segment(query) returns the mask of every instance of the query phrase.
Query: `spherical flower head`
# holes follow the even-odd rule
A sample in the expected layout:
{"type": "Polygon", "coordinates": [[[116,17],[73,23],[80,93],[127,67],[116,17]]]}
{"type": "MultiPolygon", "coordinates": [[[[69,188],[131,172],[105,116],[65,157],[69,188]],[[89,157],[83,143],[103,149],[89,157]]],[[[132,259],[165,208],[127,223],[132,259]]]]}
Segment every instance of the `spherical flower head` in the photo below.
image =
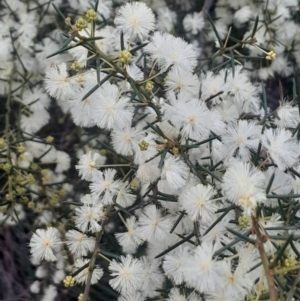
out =
{"type": "Polygon", "coordinates": [[[89,9],[86,13],[85,15],[86,21],[90,23],[91,21],[92,23],[92,21],[97,19],[97,12],[92,9],[89,9]]]}
{"type": "Polygon", "coordinates": [[[73,94],[74,90],[74,84],[70,78],[67,69],[67,64],[63,63],[57,66],[50,67],[46,70],[45,79],[45,88],[49,95],[59,100],[66,100],[69,96],[73,94]]]}
{"type": "Polygon", "coordinates": [[[133,109],[129,106],[130,98],[123,96],[119,98],[120,93],[119,89],[116,85],[106,82],[99,88],[99,97],[101,100],[95,107],[92,117],[97,125],[101,128],[105,128],[108,130],[116,129],[120,129],[130,124],[132,120],[133,114],[133,109]]]}
{"type": "Polygon", "coordinates": [[[96,201],[101,200],[101,204],[108,205],[113,204],[113,198],[118,192],[121,186],[122,182],[119,180],[114,180],[117,171],[114,169],[107,169],[103,172],[105,173],[99,172],[93,177],[91,185],[90,184],[91,194],[92,198],[96,201]]]}
{"type": "Polygon", "coordinates": [[[113,259],[109,266],[109,269],[111,276],[116,277],[108,281],[112,288],[123,294],[129,294],[140,289],[143,283],[143,270],[144,268],[142,264],[139,260],[134,258],[130,255],[125,256],[127,257],[121,256],[120,263],[113,259]]]}
{"type": "Polygon", "coordinates": [[[182,188],[185,184],[188,176],[189,170],[188,166],[181,160],[180,159],[173,156],[168,156],[170,157],[165,160],[161,175],[161,179],[166,180],[169,186],[173,188],[178,189],[182,188]]]}
{"type": "Polygon", "coordinates": [[[119,32],[122,32],[127,35],[133,39],[137,37],[142,40],[148,36],[149,32],[155,30],[155,17],[152,11],[145,3],[139,2],[131,2],[121,7],[116,18],[115,18],[114,22],[119,32]]]}
{"type": "Polygon", "coordinates": [[[122,247],[125,253],[133,253],[139,245],[142,244],[143,241],[139,234],[138,229],[138,225],[135,217],[131,216],[130,218],[126,219],[126,222],[127,232],[121,233],[116,233],[115,236],[118,242],[122,247]]]}
{"type": "Polygon", "coordinates": [[[261,127],[257,125],[253,122],[244,120],[240,120],[236,123],[229,124],[222,137],[222,141],[224,145],[224,154],[226,154],[227,159],[234,157],[239,159],[242,161],[249,161],[251,154],[250,149],[256,149],[259,143],[259,138],[261,130],[261,127]]]}
{"type": "Polygon", "coordinates": [[[54,254],[55,249],[57,248],[60,243],[60,236],[59,231],[55,228],[51,227],[46,230],[42,229],[38,229],[33,235],[30,241],[29,245],[31,249],[31,254],[35,259],[39,261],[44,259],[48,261],[56,261],[56,257],[54,254]]]}
{"type": "Polygon", "coordinates": [[[157,209],[155,205],[150,205],[145,208],[143,213],[139,219],[139,233],[142,239],[146,240],[153,243],[160,242],[164,241],[170,234],[169,233],[172,227],[172,223],[170,219],[162,216],[160,209],[157,209]]]}
{"type": "Polygon", "coordinates": [[[78,163],[75,167],[78,171],[82,179],[89,181],[91,181],[94,175],[98,172],[98,168],[105,162],[105,157],[97,153],[89,151],[88,153],[81,156],[79,161],[78,163]]]}
{"type": "Polygon", "coordinates": [[[100,203],[94,202],[92,203],[85,203],[83,206],[77,207],[75,213],[76,213],[76,217],[75,224],[76,222],[76,227],[83,232],[87,231],[96,232],[100,231],[101,227],[98,223],[103,216],[103,205],[100,203]]]}
{"type": "Polygon", "coordinates": [[[299,154],[299,145],[294,137],[292,137],[292,133],[284,129],[266,129],[262,137],[262,145],[267,151],[272,159],[279,169],[284,170],[289,167],[291,167],[297,162],[299,154]]]}
{"type": "Polygon", "coordinates": [[[239,162],[234,162],[227,170],[223,177],[222,189],[225,197],[227,197],[229,201],[241,207],[244,211],[244,215],[250,215],[257,205],[257,203],[265,202],[266,198],[265,191],[265,186],[264,181],[265,177],[263,173],[259,170],[247,163],[239,162]]]}
{"type": "Polygon", "coordinates": [[[120,51],[118,55],[119,57],[119,61],[126,65],[127,64],[129,64],[131,60],[132,56],[132,55],[129,51],[125,49],[125,50],[120,51]]]}
{"type": "Polygon", "coordinates": [[[219,263],[213,260],[213,256],[214,250],[212,244],[203,243],[195,249],[192,256],[188,257],[185,270],[185,280],[187,284],[193,287],[200,292],[205,293],[209,293],[213,292],[218,286],[220,282],[220,273],[221,271],[219,263]]]}
{"type": "Polygon", "coordinates": [[[199,13],[194,13],[187,14],[183,21],[183,25],[186,32],[191,32],[191,34],[195,35],[199,33],[201,31],[205,24],[204,19],[199,13]]]}
{"type": "Polygon", "coordinates": [[[87,26],[87,21],[81,17],[77,19],[75,23],[76,28],[80,30],[87,28],[88,24],[87,26]]]}
{"type": "Polygon", "coordinates": [[[153,297],[158,295],[159,294],[156,290],[161,289],[164,282],[164,276],[161,271],[160,268],[160,263],[161,263],[159,259],[153,259],[146,256],[142,256],[140,260],[144,268],[143,270],[144,278],[143,284],[141,290],[146,295],[149,297],[153,297]]]}
{"type": "Polygon", "coordinates": [[[175,249],[173,253],[169,253],[164,257],[163,266],[164,271],[166,276],[172,280],[176,285],[181,285],[184,281],[184,271],[188,256],[190,251],[188,246],[179,246],[179,247],[175,249]]]}
{"type": "Polygon", "coordinates": [[[187,191],[184,191],[181,200],[182,205],[193,222],[200,218],[202,223],[206,223],[212,220],[214,213],[218,208],[217,204],[213,201],[211,201],[212,197],[216,195],[216,191],[210,186],[205,186],[201,184],[197,184],[199,185],[194,186],[187,191]]]}
{"type": "Polygon", "coordinates": [[[93,237],[89,237],[86,235],[78,231],[74,230],[69,230],[66,234],[67,242],[66,242],[71,253],[80,256],[87,256],[88,252],[93,250],[95,246],[95,240],[93,237]]]}

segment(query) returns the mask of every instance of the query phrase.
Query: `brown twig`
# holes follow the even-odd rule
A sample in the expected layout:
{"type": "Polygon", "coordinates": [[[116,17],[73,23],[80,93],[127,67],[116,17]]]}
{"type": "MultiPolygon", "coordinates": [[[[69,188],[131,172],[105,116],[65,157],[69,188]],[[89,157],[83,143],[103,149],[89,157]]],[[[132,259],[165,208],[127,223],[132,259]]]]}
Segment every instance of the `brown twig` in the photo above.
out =
{"type": "Polygon", "coordinates": [[[89,263],[87,280],[86,283],[83,297],[82,301],[87,301],[89,297],[89,294],[91,283],[93,271],[95,267],[96,259],[98,254],[100,241],[101,241],[102,235],[104,231],[104,221],[105,221],[104,219],[101,223],[101,229],[96,235],[95,245],[93,253],[89,263]]]}
{"type": "Polygon", "coordinates": [[[266,240],[266,236],[261,233],[259,228],[258,221],[256,217],[252,216],[252,230],[256,236],[257,238],[257,246],[261,259],[263,265],[267,280],[269,291],[269,293],[270,301],[278,301],[278,294],[277,290],[275,286],[273,271],[269,266],[269,262],[264,248],[264,243],[266,240]]]}

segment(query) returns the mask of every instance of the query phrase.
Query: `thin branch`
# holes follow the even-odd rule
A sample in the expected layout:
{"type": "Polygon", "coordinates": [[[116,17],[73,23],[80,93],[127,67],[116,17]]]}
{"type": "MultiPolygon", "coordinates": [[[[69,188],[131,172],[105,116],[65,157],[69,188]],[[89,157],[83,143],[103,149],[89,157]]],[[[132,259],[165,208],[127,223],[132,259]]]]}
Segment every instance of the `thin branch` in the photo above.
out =
{"type": "Polygon", "coordinates": [[[269,268],[269,263],[264,247],[264,243],[266,240],[266,238],[260,231],[257,218],[253,216],[252,217],[252,230],[255,234],[257,238],[257,246],[261,259],[263,265],[267,280],[269,291],[270,301],[278,301],[278,294],[277,290],[275,286],[273,271],[273,270],[269,268]]]}

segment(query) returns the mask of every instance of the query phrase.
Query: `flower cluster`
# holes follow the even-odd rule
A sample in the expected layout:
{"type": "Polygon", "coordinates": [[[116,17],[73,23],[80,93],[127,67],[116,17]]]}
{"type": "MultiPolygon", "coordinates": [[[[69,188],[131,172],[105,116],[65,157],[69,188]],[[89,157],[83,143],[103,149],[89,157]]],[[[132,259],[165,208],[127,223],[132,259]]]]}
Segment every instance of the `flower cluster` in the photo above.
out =
{"type": "MultiPolygon", "coordinates": [[[[16,13],[15,29],[3,23],[10,35],[4,35],[3,63],[8,67],[0,71],[0,93],[7,96],[5,130],[0,141],[1,168],[5,173],[3,219],[19,220],[25,213],[36,214],[32,223],[34,230],[29,243],[31,260],[36,267],[36,280],[31,287],[32,294],[43,294],[43,300],[54,300],[60,291],[55,284],[63,283],[66,288],[83,285],[77,300],[88,301],[91,285],[99,283],[107,289],[109,297],[123,301],[161,299],[172,301],[254,300],[265,298],[275,301],[287,295],[291,299],[298,296],[294,271],[299,270],[300,244],[298,232],[300,189],[300,120],[298,98],[300,91],[297,54],[299,27],[295,16],[299,5],[295,0],[280,0],[270,3],[218,0],[214,10],[216,20],[204,14],[206,7],[195,13],[191,1],[177,1],[177,6],[188,10],[183,19],[161,1],[130,2],[103,0],[94,3],[78,0],[72,2],[73,16],[60,1],[54,1],[53,9],[40,4],[27,14],[16,13]],[[267,84],[256,81],[268,79],[276,74],[284,81],[294,75],[291,92],[279,82],[278,94],[279,106],[272,111],[268,106],[267,84]],[[51,20],[57,13],[63,20],[63,36],[56,31],[34,44],[45,29],[51,31],[51,20]],[[64,133],[59,142],[43,132],[50,132],[53,123],[64,133]],[[40,22],[45,28],[39,30],[36,19],[45,16],[40,22]],[[15,105],[17,114],[11,114],[15,105]]],[[[8,5],[5,9],[8,16],[16,9],[8,5]]]]}

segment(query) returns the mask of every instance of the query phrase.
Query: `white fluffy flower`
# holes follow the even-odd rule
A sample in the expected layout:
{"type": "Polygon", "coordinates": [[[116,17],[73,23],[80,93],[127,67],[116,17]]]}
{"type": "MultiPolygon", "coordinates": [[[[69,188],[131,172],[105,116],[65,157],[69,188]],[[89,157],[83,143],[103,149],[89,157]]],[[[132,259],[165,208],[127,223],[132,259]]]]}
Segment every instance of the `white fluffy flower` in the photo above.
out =
{"type": "Polygon", "coordinates": [[[259,170],[247,163],[239,162],[234,162],[226,171],[223,177],[222,189],[225,197],[227,197],[229,201],[243,208],[245,214],[251,214],[252,210],[256,209],[257,203],[265,202],[266,198],[265,191],[265,186],[264,182],[265,178],[264,174],[259,170]]]}
{"type": "Polygon", "coordinates": [[[140,289],[143,283],[143,266],[141,262],[137,259],[133,258],[130,254],[125,257],[123,256],[120,257],[120,263],[113,259],[109,266],[109,270],[112,277],[115,277],[108,282],[112,287],[114,289],[123,294],[130,294],[140,289]]]}
{"type": "Polygon", "coordinates": [[[71,160],[70,156],[65,152],[57,150],[56,153],[56,165],[55,172],[60,173],[69,169],[70,168],[71,160]]]}
{"type": "Polygon", "coordinates": [[[229,261],[223,261],[222,264],[222,278],[221,282],[223,286],[223,289],[226,290],[226,294],[232,296],[233,301],[234,300],[241,300],[245,298],[246,294],[248,294],[251,290],[254,283],[253,282],[250,275],[239,265],[236,267],[235,271],[232,271],[231,262],[229,261]]]}
{"type": "Polygon", "coordinates": [[[188,257],[184,274],[186,283],[202,293],[211,293],[216,290],[220,283],[220,279],[221,269],[219,263],[212,258],[214,252],[212,244],[203,243],[195,249],[192,255],[188,257]]]}
{"type": "Polygon", "coordinates": [[[125,127],[121,129],[114,131],[113,130],[111,134],[112,144],[113,147],[117,153],[126,156],[133,155],[134,151],[134,150],[138,148],[138,142],[141,138],[141,134],[139,129],[133,128],[128,125],[128,126],[125,127]]]}
{"type": "Polygon", "coordinates": [[[72,84],[72,80],[69,77],[69,75],[67,69],[67,64],[63,63],[57,66],[51,67],[50,67],[46,70],[45,79],[45,88],[47,92],[48,92],[50,96],[60,100],[65,100],[74,93],[74,84],[72,84]]]}
{"type": "Polygon", "coordinates": [[[140,258],[140,260],[143,266],[143,276],[144,280],[141,289],[142,292],[149,297],[153,297],[159,295],[159,293],[155,290],[161,289],[164,283],[164,278],[165,278],[160,269],[160,260],[156,259],[151,259],[145,256],[144,256],[140,258]]]}
{"type": "Polygon", "coordinates": [[[155,29],[155,17],[152,11],[145,3],[141,2],[130,2],[121,7],[114,22],[119,32],[123,32],[133,39],[137,37],[142,40],[148,36],[149,32],[155,29]]]}
{"type": "Polygon", "coordinates": [[[190,32],[194,35],[195,35],[201,31],[205,24],[203,17],[198,13],[194,13],[196,12],[188,14],[187,14],[183,20],[183,25],[186,32],[190,32]]]}
{"type": "Polygon", "coordinates": [[[134,64],[129,64],[131,65],[126,65],[126,70],[129,76],[136,81],[142,81],[144,79],[144,75],[140,68],[139,68],[134,64]]]}
{"type": "Polygon", "coordinates": [[[216,195],[216,191],[214,190],[212,186],[206,186],[199,184],[183,192],[180,200],[183,207],[193,222],[200,219],[201,223],[206,223],[212,220],[214,214],[218,207],[215,201],[211,200],[214,195],[216,195]]]}
{"type": "Polygon", "coordinates": [[[184,281],[184,271],[189,254],[190,248],[186,246],[180,246],[174,250],[174,252],[167,254],[164,258],[163,264],[163,268],[167,277],[171,279],[177,285],[181,285],[184,281]]]}
{"type": "Polygon", "coordinates": [[[143,240],[140,236],[138,228],[138,225],[134,216],[129,217],[131,218],[126,219],[126,222],[127,232],[121,233],[116,233],[115,235],[118,242],[122,247],[124,252],[129,253],[133,253],[140,244],[142,244],[143,240]]]}
{"type": "Polygon", "coordinates": [[[113,197],[117,194],[120,187],[121,182],[118,180],[114,180],[116,174],[116,170],[115,169],[107,168],[103,173],[99,172],[95,174],[90,185],[91,194],[92,198],[96,201],[100,201],[105,205],[113,204],[113,197]]]}
{"type": "Polygon", "coordinates": [[[31,255],[38,260],[42,260],[44,259],[48,261],[55,261],[56,259],[54,252],[57,248],[61,242],[60,240],[60,236],[59,231],[55,228],[51,227],[46,230],[42,229],[37,229],[36,231],[31,238],[29,245],[31,249],[31,255]]]}
{"type": "Polygon", "coordinates": [[[118,299],[118,301],[144,301],[146,300],[146,296],[144,296],[144,294],[138,291],[135,292],[134,292],[127,294],[121,295],[118,299]]]}
{"type": "Polygon", "coordinates": [[[99,100],[100,94],[99,89],[83,100],[83,97],[93,88],[92,84],[88,84],[83,88],[79,89],[79,91],[68,99],[69,108],[72,115],[73,120],[75,124],[84,127],[91,127],[96,124],[92,117],[95,107],[99,100]]]}
{"type": "Polygon", "coordinates": [[[233,123],[228,126],[225,132],[222,136],[222,141],[224,145],[224,153],[226,153],[226,157],[229,159],[232,157],[236,157],[244,161],[249,161],[251,155],[250,151],[258,148],[259,142],[259,138],[261,130],[261,127],[256,125],[255,122],[249,122],[245,120],[240,120],[236,123],[233,123]]]}
{"type": "Polygon", "coordinates": [[[296,128],[299,122],[300,122],[299,113],[299,108],[288,103],[281,105],[277,110],[277,112],[279,119],[276,118],[274,121],[277,126],[281,128],[296,128]]]}
{"type": "Polygon", "coordinates": [[[211,111],[209,111],[205,103],[194,98],[189,101],[185,103],[180,103],[177,108],[177,114],[173,118],[174,124],[176,128],[180,129],[183,138],[190,138],[198,140],[209,135],[211,129],[213,130],[212,124],[212,120],[211,111]]]}
{"type": "Polygon", "coordinates": [[[78,170],[79,176],[83,179],[89,181],[91,181],[93,177],[97,174],[98,170],[99,167],[104,164],[105,160],[105,157],[100,155],[100,154],[95,152],[89,151],[89,152],[81,156],[78,163],[79,164],[74,167],[78,170]]]}
{"type": "Polygon", "coordinates": [[[132,194],[129,187],[128,182],[126,182],[121,184],[117,195],[116,202],[116,203],[120,205],[124,208],[131,206],[135,202],[136,198],[136,195],[132,194]]]}
{"type": "Polygon", "coordinates": [[[95,245],[95,240],[93,237],[89,237],[86,235],[78,231],[74,230],[68,230],[66,234],[67,242],[66,242],[70,251],[75,255],[80,256],[85,256],[94,249],[95,245]]]}
{"type": "Polygon", "coordinates": [[[79,230],[86,232],[86,231],[97,232],[101,230],[101,226],[98,223],[103,216],[103,207],[101,203],[97,203],[87,202],[89,203],[84,203],[84,205],[76,208],[76,218],[75,223],[79,230]]]}
{"type": "Polygon", "coordinates": [[[160,242],[164,240],[168,236],[170,231],[172,227],[172,223],[171,220],[165,217],[162,217],[161,212],[155,205],[150,205],[145,208],[143,213],[139,219],[139,227],[140,235],[143,239],[153,243],[156,242],[160,242]]]}
{"type": "Polygon", "coordinates": [[[169,293],[167,301],[197,301],[201,300],[200,296],[199,296],[194,292],[190,293],[187,297],[185,292],[182,294],[179,289],[180,288],[172,288],[169,293]]]}
{"type": "Polygon", "coordinates": [[[181,160],[180,159],[173,156],[169,156],[164,162],[164,165],[161,174],[161,179],[167,181],[168,185],[174,189],[178,189],[182,188],[185,184],[188,177],[189,171],[189,170],[188,166],[181,160]]]}
{"type": "Polygon", "coordinates": [[[116,85],[105,82],[99,89],[99,95],[100,101],[94,107],[93,117],[94,121],[100,128],[104,128],[109,130],[114,129],[119,129],[124,127],[131,123],[132,117],[133,116],[132,109],[128,106],[130,98],[124,97],[119,97],[119,89],[116,85]]]}
{"type": "Polygon", "coordinates": [[[292,133],[284,129],[267,129],[263,134],[261,141],[263,146],[268,152],[271,158],[278,167],[279,169],[284,170],[289,167],[291,167],[297,162],[299,155],[299,145],[296,140],[292,137],[292,133]]]}
{"type": "Polygon", "coordinates": [[[158,17],[157,20],[157,29],[163,31],[170,32],[173,28],[177,18],[176,13],[177,12],[172,11],[166,6],[167,7],[162,7],[157,10],[158,17]]]}
{"type": "Polygon", "coordinates": [[[47,124],[50,118],[50,117],[49,113],[44,109],[40,109],[42,110],[36,111],[34,113],[27,116],[25,115],[21,115],[20,121],[20,125],[23,131],[30,134],[33,134],[40,130],[43,126],[47,124]]]}
{"type": "Polygon", "coordinates": [[[178,71],[182,70],[188,72],[192,72],[194,68],[197,64],[197,56],[191,44],[189,44],[180,38],[176,38],[172,36],[168,36],[167,40],[161,50],[161,58],[158,62],[160,67],[165,71],[170,67],[173,66],[172,68],[178,71]]]}
{"type": "Polygon", "coordinates": [[[200,84],[200,82],[197,76],[191,72],[180,69],[172,68],[168,74],[166,80],[165,86],[166,86],[168,90],[171,90],[177,92],[187,92],[195,96],[197,96],[199,92],[200,84]]]}

